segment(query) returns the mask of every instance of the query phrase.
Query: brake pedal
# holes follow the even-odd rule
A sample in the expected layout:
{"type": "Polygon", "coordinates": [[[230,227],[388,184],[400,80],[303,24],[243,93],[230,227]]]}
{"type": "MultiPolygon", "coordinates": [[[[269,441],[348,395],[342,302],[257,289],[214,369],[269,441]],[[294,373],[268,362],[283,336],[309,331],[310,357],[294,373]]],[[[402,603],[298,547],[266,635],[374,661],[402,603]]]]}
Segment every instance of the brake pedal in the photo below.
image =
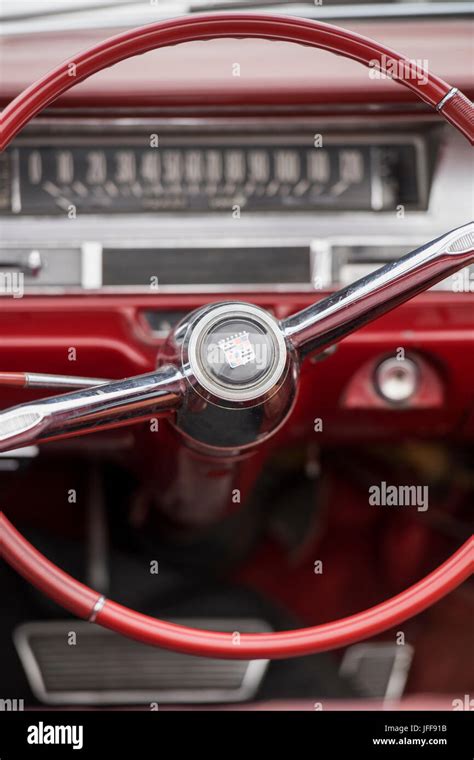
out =
{"type": "MultiPolygon", "coordinates": [[[[268,666],[268,660],[227,660],[193,656],[148,646],[121,636],[104,628],[80,620],[25,623],[15,629],[14,642],[33,693],[40,702],[51,705],[85,705],[166,703],[181,704],[239,702],[251,699],[255,696],[268,666]]],[[[187,619],[174,622],[210,630],[246,633],[251,632],[269,632],[269,626],[261,620],[241,619],[187,619]]]]}

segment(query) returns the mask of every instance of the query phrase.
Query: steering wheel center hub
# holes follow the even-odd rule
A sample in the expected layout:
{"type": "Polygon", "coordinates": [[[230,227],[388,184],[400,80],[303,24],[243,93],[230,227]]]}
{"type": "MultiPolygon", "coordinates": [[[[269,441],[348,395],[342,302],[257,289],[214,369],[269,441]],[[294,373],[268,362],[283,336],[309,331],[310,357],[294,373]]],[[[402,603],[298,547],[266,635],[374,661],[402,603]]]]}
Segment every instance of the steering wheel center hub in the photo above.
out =
{"type": "Polygon", "coordinates": [[[196,390],[209,400],[209,395],[218,402],[223,401],[239,403],[256,402],[269,394],[277,386],[287,363],[287,348],[282,331],[278,323],[270,314],[251,304],[229,303],[210,307],[192,326],[187,348],[188,374],[197,381],[196,390]]]}

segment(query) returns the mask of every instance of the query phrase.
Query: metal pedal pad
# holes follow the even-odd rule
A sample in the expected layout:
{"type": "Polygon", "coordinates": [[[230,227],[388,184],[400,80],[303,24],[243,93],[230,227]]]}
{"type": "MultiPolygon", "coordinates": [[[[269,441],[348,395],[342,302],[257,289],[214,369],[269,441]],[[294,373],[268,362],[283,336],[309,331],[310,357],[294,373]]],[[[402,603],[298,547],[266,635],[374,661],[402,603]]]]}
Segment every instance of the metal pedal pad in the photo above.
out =
{"type": "Polygon", "coordinates": [[[362,696],[389,700],[398,699],[403,695],[414,652],[413,647],[406,644],[402,646],[389,643],[368,643],[354,645],[347,649],[343,658],[340,668],[340,674],[350,681],[362,696]]]}
{"type": "MultiPolygon", "coordinates": [[[[254,698],[268,665],[268,660],[224,660],[182,654],[145,645],[119,635],[102,627],[71,619],[67,621],[35,622],[24,624],[16,628],[13,636],[15,645],[34,695],[40,702],[51,705],[102,705],[162,703],[183,704],[238,702],[254,698]]],[[[246,633],[251,632],[267,632],[272,629],[261,620],[241,619],[187,619],[174,622],[210,630],[246,633]]]]}

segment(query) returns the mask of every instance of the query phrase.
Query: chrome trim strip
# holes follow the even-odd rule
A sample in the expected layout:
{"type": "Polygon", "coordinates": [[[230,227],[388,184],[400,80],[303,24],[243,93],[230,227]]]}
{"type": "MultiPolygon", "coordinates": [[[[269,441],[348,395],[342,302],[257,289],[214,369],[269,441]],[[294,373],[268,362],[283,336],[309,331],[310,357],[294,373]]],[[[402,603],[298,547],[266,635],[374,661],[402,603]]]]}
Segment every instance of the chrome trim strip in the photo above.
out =
{"type": "Polygon", "coordinates": [[[22,209],[20,183],[19,168],[19,153],[17,149],[12,150],[11,167],[11,210],[13,214],[20,214],[22,209]]]}
{"type": "MultiPolygon", "coordinates": [[[[341,104],[335,105],[335,112],[351,110],[342,123],[333,113],[322,113],[316,106],[293,108],[262,108],[262,115],[239,108],[238,120],[232,115],[236,109],[222,106],[217,109],[220,115],[205,116],[206,110],[198,111],[194,108],[173,110],[165,108],[154,109],[148,108],[140,109],[141,116],[135,116],[137,109],[109,109],[110,113],[104,110],[86,109],[80,111],[80,116],[70,118],[71,110],[49,111],[47,116],[38,116],[26,125],[20,134],[15,138],[15,142],[20,141],[21,137],[30,134],[55,134],[79,130],[79,134],[90,133],[107,128],[113,129],[120,135],[129,128],[141,127],[145,128],[156,127],[167,130],[181,129],[198,130],[203,132],[226,129],[235,132],[253,130],[264,132],[266,128],[273,128],[277,125],[296,131],[307,128],[314,129],[316,116],[318,124],[328,125],[342,134],[355,129],[367,131],[389,120],[391,130],[395,124],[401,123],[414,130],[420,125],[420,118],[425,124],[428,120],[432,125],[443,125],[431,110],[415,116],[411,113],[399,113],[399,109],[405,109],[405,105],[382,104],[379,112],[377,104],[373,104],[364,109],[364,115],[353,111],[357,106],[352,105],[343,108],[341,104]],[[366,111],[374,112],[367,115],[366,111]]],[[[211,113],[217,112],[215,106],[211,113]]]]}
{"type": "MultiPolygon", "coordinates": [[[[235,121],[230,120],[201,124],[174,124],[168,121],[168,127],[158,125],[166,132],[172,146],[227,145],[237,139],[243,146],[252,145],[277,146],[288,141],[291,145],[313,147],[313,131],[320,123],[309,122],[302,124],[287,123],[288,131],[274,133],[276,121],[272,120],[266,127],[264,122],[252,121],[238,125],[235,121]],[[176,128],[189,127],[176,132],[176,128]]],[[[125,136],[129,145],[144,146],[144,141],[147,137],[146,127],[157,126],[157,121],[137,121],[123,124],[99,122],[94,126],[102,131],[105,126],[113,130],[110,135],[96,135],[92,129],[88,135],[85,123],[77,133],[73,128],[65,130],[66,134],[61,133],[57,124],[51,124],[51,131],[23,132],[15,139],[14,145],[20,147],[66,145],[78,146],[87,145],[121,145],[125,136]],[[144,127],[143,132],[135,129],[132,133],[126,132],[127,128],[144,127]]],[[[332,132],[324,136],[324,144],[342,144],[347,140],[356,145],[412,145],[419,149],[424,147],[425,142],[419,133],[391,130],[381,134],[366,128],[362,131],[356,131],[352,125],[350,129],[331,127],[332,132]]],[[[285,126],[284,121],[277,126],[285,126]]]]}
{"type": "MultiPolygon", "coordinates": [[[[167,294],[186,295],[201,295],[247,293],[251,294],[260,293],[314,293],[314,287],[308,283],[299,283],[283,284],[277,283],[275,284],[261,284],[239,285],[225,284],[194,286],[162,285],[154,292],[154,296],[167,294]]],[[[25,287],[25,296],[51,296],[80,295],[84,296],[95,294],[103,296],[110,295],[150,295],[150,286],[102,286],[97,292],[92,290],[86,291],[80,286],[69,287],[55,286],[33,287],[25,287]]],[[[0,298],[9,298],[10,296],[0,294],[0,298]]]]}
{"type": "Polygon", "coordinates": [[[9,451],[0,453],[0,459],[29,459],[36,458],[39,454],[39,447],[35,446],[27,446],[9,451]]]}
{"type": "MultiPolygon", "coordinates": [[[[80,109],[81,118],[99,115],[102,119],[105,113],[109,113],[111,119],[117,116],[139,118],[136,114],[152,114],[160,118],[171,114],[171,118],[187,118],[191,115],[199,119],[205,114],[213,114],[217,111],[222,114],[239,112],[239,117],[244,114],[243,118],[249,118],[256,113],[268,115],[277,114],[288,114],[288,118],[296,118],[304,114],[308,115],[328,112],[337,113],[355,112],[355,115],[372,112],[376,115],[390,115],[401,110],[410,114],[415,113],[433,118],[431,108],[426,103],[418,102],[384,102],[372,101],[361,103],[356,102],[348,103],[321,104],[279,105],[235,105],[199,106],[191,105],[187,106],[179,105],[174,107],[169,105],[132,107],[120,106],[107,106],[107,108],[93,107],[85,107],[80,109]]],[[[38,115],[30,124],[43,122],[56,117],[69,117],[71,113],[70,109],[53,106],[43,112],[46,116],[38,115]]],[[[24,129],[29,129],[27,124],[24,129]]]]}
{"type": "Polygon", "coordinates": [[[26,381],[25,387],[31,388],[38,387],[44,388],[73,389],[79,389],[93,387],[108,383],[110,379],[91,378],[76,376],[70,376],[39,373],[25,373],[26,381]]]}
{"type": "Polygon", "coordinates": [[[384,190],[380,169],[380,152],[374,144],[370,149],[370,164],[371,170],[370,179],[371,185],[370,189],[371,197],[371,207],[373,211],[378,211],[383,210],[384,190]]]}
{"type": "Polygon", "coordinates": [[[454,87],[439,101],[439,102],[436,106],[436,111],[441,111],[445,104],[455,95],[459,92],[458,88],[454,87]]]}
{"type": "MultiPolygon", "coordinates": [[[[177,284],[159,285],[156,294],[189,294],[196,295],[220,293],[224,294],[247,293],[308,293],[333,289],[340,286],[338,275],[339,262],[334,257],[335,248],[365,248],[370,253],[374,252],[374,263],[380,266],[397,258],[377,259],[376,253],[379,247],[406,248],[407,252],[423,244],[424,240],[421,234],[413,234],[396,237],[392,235],[373,235],[363,236],[331,235],[310,240],[306,238],[290,237],[286,239],[264,238],[203,238],[192,242],[185,239],[164,238],[159,241],[159,245],[148,239],[136,241],[124,239],[104,247],[146,249],[155,250],[161,247],[195,247],[196,251],[203,249],[214,248],[244,247],[249,248],[269,247],[282,248],[307,247],[310,259],[310,278],[308,282],[292,283],[269,283],[181,285],[177,284]]],[[[55,285],[29,285],[25,287],[25,296],[46,295],[85,295],[93,289],[82,285],[59,286],[55,285]]],[[[147,285],[102,285],[97,286],[101,295],[149,295],[150,291],[147,285]]],[[[25,245],[11,243],[5,247],[9,250],[23,250],[25,245]]],[[[436,290],[451,292],[448,281],[444,287],[442,282],[436,286],[436,290]]],[[[87,271],[88,265],[82,279],[92,283],[94,277],[87,271]]],[[[45,252],[59,250],[64,246],[52,245],[45,252]]],[[[84,245],[91,246],[92,252],[98,243],[91,242],[84,245]]],[[[94,270],[98,265],[97,259],[93,264],[94,270]]],[[[98,283],[99,273],[94,276],[98,283]]]]}
{"type": "Polygon", "coordinates": [[[103,249],[101,243],[88,241],[83,243],[81,253],[81,281],[82,289],[87,290],[96,290],[102,288],[103,278],[103,270],[102,255],[103,249]]]}
{"type": "Polygon", "coordinates": [[[321,291],[332,287],[333,281],[333,271],[332,273],[333,262],[331,246],[328,240],[324,239],[316,239],[311,242],[310,248],[311,264],[311,281],[313,289],[321,291]]]}

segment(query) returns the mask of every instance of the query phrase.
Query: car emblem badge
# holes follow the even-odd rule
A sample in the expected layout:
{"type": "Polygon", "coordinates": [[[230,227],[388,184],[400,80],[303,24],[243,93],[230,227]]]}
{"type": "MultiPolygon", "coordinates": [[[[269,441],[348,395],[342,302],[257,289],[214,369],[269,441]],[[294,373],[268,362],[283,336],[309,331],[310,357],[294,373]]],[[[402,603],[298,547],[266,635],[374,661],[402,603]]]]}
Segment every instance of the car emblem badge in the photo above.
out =
{"type": "Polygon", "coordinates": [[[249,339],[249,333],[244,331],[225,339],[219,340],[219,347],[223,350],[226,362],[232,369],[243,366],[256,359],[256,355],[253,347],[249,339]]]}

